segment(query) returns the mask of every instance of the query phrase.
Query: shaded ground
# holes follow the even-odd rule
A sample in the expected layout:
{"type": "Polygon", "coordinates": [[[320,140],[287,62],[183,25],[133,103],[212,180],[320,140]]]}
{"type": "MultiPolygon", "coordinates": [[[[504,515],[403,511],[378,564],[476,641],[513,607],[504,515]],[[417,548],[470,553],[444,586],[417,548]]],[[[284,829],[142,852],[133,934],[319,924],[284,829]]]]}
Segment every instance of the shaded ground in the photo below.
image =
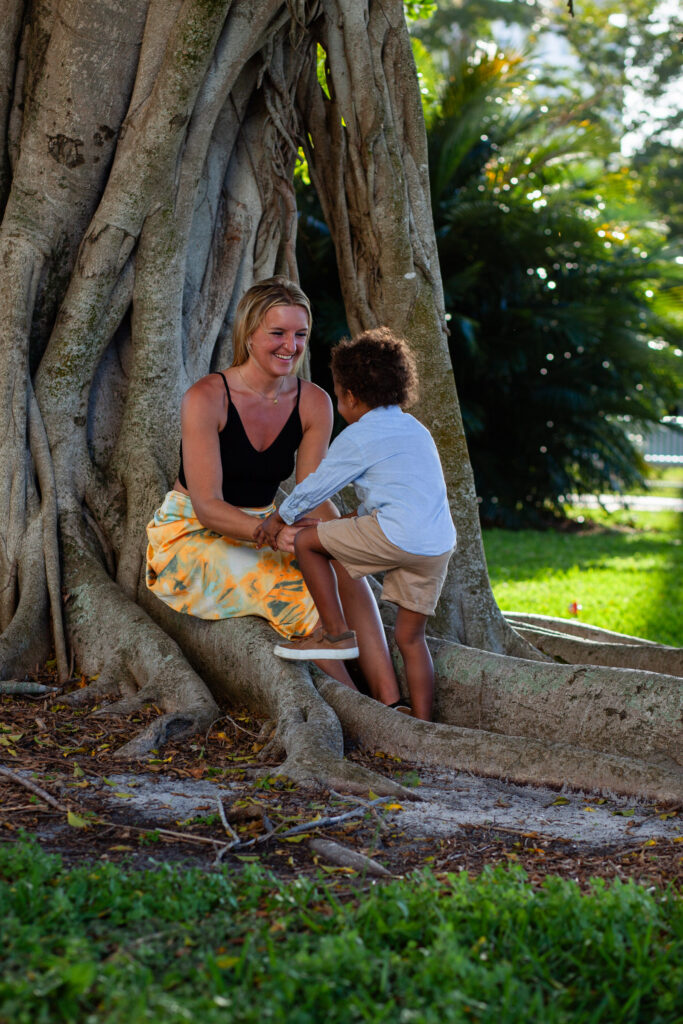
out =
{"type": "Polygon", "coordinates": [[[234,710],[196,741],[168,747],[145,762],[123,762],[112,755],[157,709],[132,716],[99,717],[87,709],[74,710],[57,700],[0,697],[0,764],[20,777],[0,776],[0,841],[12,842],[22,829],[36,834],[44,849],[61,854],[68,863],[83,859],[124,860],[138,867],[179,860],[210,867],[219,861],[239,869],[243,863],[257,860],[280,877],[325,870],[351,873],[352,869],[323,861],[310,845],[314,839],[328,839],[373,858],[396,876],[426,865],[437,871],[481,871],[486,864],[520,863],[535,882],[553,873],[585,882],[589,877],[633,878],[646,884],[680,884],[683,879],[683,829],[678,808],[639,804],[609,797],[518,786],[459,773],[434,773],[385,755],[369,757],[351,749],[347,756],[401,781],[415,793],[416,800],[377,802],[296,787],[276,774],[277,766],[259,761],[261,722],[234,710]],[[59,810],[25,788],[19,779],[37,784],[61,806],[59,810]]]}

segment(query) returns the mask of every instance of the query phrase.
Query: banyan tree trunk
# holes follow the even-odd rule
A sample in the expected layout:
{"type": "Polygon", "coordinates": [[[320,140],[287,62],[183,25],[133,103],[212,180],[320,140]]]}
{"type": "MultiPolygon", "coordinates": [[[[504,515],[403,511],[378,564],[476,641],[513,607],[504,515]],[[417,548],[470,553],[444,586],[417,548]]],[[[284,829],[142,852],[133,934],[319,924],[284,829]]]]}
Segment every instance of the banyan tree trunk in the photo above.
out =
{"type": "Polygon", "coordinates": [[[276,723],[273,744],[291,777],[393,792],[395,785],[359,772],[343,760],[343,729],[366,746],[417,752],[426,760],[524,780],[602,786],[671,800],[680,785],[678,656],[652,644],[569,635],[559,625],[503,616],[493,601],[481,541],[473,482],[447,347],[443,297],[430,210],[424,124],[402,3],[394,0],[0,0],[0,677],[20,677],[55,650],[62,681],[73,662],[95,681],[75,699],[114,700],[109,709],[130,710],[151,699],[163,709],[162,717],[123,753],[134,755],[210,724],[220,698],[246,703],[276,723]],[[273,659],[268,626],[251,620],[204,622],[171,612],[144,588],[145,523],[177,474],[180,395],[198,377],[231,361],[231,313],[251,281],[280,272],[296,278],[294,164],[302,150],[333,236],[350,329],[385,323],[409,338],[418,356],[423,395],[417,413],[433,432],[442,457],[460,542],[433,627],[439,681],[436,726],[405,719],[319,677],[273,659]],[[324,82],[317,74],[317,53],[324,52],[324,82]],[[590,669],[557,663],[585,660],[590,669]]]}

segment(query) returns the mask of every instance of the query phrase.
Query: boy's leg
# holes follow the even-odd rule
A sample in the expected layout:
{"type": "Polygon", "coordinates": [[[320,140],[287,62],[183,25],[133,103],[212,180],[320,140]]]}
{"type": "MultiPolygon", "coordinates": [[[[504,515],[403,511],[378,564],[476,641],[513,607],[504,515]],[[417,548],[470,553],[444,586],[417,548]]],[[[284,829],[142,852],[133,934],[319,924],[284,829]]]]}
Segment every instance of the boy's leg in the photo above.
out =
{"type": "Polygon", "coordinates": [[[300,531],[295,538],[295,554],[306,583],[318,611],[323,630],[327,635],[336,636],[342,634],[348,629],[340,601],[337,585],[337,578],[331,565],[331,557],[319,540],[316,527],[310,527],[300,531]]]}
{"type": "Polygon", "coordinates": [[[431,722],[434,688],[434,671],[432,659],[425,638],[425,628],[428,616],[399,606],[395,628],[395,638],[404,663],[414,717],[431,722]]]}
{"type": "MultiPolygon", "coordinates": [[[[295,537],[295,553],[305,580],[319,613],[319,626],[310,635],[275,645],[274,652],[277,656],[290,660],[312,660],[327,672],[327,661],[341,661],[358,657],[359,651],[355,633],[347,629],[338,595],[336,577],[330,563],[331,557],[319,543],[316,528],[305,528],[295,537]]],[[[345,669],[341,674],[334,672],[329,673],[352,689],[356,688],[345,669]]]]}

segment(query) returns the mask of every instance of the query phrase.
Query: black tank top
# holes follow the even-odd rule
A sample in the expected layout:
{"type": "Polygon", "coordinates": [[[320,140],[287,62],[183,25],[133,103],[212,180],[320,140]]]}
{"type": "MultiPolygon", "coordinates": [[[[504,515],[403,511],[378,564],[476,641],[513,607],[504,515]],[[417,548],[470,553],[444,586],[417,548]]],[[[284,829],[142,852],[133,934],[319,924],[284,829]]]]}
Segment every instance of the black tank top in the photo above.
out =
{"type": "MultiPolygon", "coordinates": [[[[228,414],[225,426],[219,433],[220,456],[223,474],[222,494],[225,502],[242,507],[262,507],[271,504],[281,481],[287,478],[294,469],[295,455],[303,437],[299,408],[302,379],[298,379],[296,404],[281,431],[269,447],[260,452],[254,448],[249,440],[238,412],[232,400],[225,375],[218,371],[223,379],[228,397],[228,414]]],[[[181,441],[178,479],[183,487],[187,488],[183,464],[182,445],[181,441]]]]}

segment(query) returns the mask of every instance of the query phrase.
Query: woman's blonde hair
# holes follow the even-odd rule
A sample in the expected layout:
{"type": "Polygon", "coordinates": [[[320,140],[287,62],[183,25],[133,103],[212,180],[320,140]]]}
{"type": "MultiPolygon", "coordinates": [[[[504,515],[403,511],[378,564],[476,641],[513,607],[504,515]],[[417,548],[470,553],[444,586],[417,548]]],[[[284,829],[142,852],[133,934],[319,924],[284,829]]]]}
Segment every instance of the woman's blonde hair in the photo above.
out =
{"type": "MultiPolygon", "coordinates": [[[[248,342],[270,309],[277,306],[301,306],[306,310],[308,318],[307,342],[309,338],[312,326],[312,314],[309,299],[298,285],[282,276],[276,276],[255,283],[244,293],[237,306],[233,327],[233,366],[243,365],[249,358],[248,342]]],[[[304,357],[303,352],[294,369],[296,371],[304,357]]]]}

